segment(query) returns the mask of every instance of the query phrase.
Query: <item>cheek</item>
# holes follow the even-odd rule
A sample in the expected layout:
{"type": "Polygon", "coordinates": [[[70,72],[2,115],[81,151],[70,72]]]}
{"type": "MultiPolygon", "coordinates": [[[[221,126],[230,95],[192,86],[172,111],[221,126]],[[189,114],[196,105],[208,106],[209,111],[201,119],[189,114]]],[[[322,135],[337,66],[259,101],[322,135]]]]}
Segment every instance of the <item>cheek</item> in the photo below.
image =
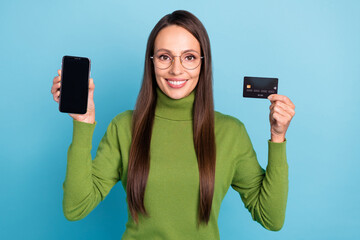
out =
{"type": "Polygon", "coordinates": [[[161,77],[162,77],[163,73],[162,75],[162,72],[156,69],[155,72],[155,77],[157,82],[159,82],[161,77]]]}
{"type": "Polygon", "coordinates": [[[156,68],[154,72],[155,72],[155,77],[158,78],[159,76],[160,75],[158,70],[156,68]]]}
{"type": "Polygon", "coordinates": [[[195,71],[190,73],[191,78],[197,82],[199,80],[200,70],[195,71]]]}
{"type": "Polygon", "coordinates": [[[155,71],[155,76],[158,78],[162,77],[165,78],[169,73],[167,69],[163,70],[155,68],[154,73],[155,71]]]}

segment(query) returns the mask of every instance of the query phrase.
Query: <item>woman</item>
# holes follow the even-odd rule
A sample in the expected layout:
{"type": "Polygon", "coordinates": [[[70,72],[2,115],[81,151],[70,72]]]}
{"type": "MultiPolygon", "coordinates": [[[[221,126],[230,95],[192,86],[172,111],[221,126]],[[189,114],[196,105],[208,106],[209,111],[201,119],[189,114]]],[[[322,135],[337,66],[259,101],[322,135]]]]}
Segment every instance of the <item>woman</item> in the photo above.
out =
{"type": "MultiPolygon", "coordinates": [[[[147,43],[143,81],[134,111],[129,110],[119,114],[111,121],[99,145],[96,156],[93,162],[90,154],[92,137],[96,123],[93,97],[94,87],[93,79],[90,79],[87,114],[69,114],[73,119],[73,140],[68,150],[68,162],[66,176],[63,186],[64,193],[63,206],[65,217],[70,221],[80,220],[86,216],[104,199],[115,184],[120,180],[126,191],[129,217],[123,239],[220,239],[217,223],[221,202],[230,186],[237,191],[253,219],[269,230],[279,230],[284,223],[288,186],[288,167],[286,157],[285,133],[294,114],[294,104],[285,96],[273,94],[269,98],[271,102],[270,109],[271,140],[268,141],[269,149],[268,164],[266,171],[261,168],[243,123],[234,117],[214,111],[212,88],[212,76],[210,42],[205,28],[195,16],[186,11],[176,11],[163,17],[152,30],[147,43]]],[[[59,70],[51,91],[57,103],[59,99],[60,77],[62,71],[59,70]]]]}

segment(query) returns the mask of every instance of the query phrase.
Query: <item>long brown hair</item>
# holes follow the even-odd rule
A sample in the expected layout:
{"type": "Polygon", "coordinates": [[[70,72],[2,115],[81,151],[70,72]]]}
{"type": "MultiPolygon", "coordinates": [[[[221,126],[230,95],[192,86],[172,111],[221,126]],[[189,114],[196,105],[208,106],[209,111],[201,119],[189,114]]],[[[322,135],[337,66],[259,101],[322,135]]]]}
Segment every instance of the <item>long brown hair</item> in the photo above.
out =
{"type": "Polygon", "coordinates": [[[186,29],[199,41],[201,49],[201,55],[204,56],[200,72],[198,84],[195,88],[195,96],[193,110],[193,136],[194,146],[197,157],[199,172],[200,198],[198,216],[198,221],[208,223],[210,216],[213,196],[214,192],[215,174],[216,152],[214,129],[214,111],[212,81],[212,70],[210,41],[206,30],[200,20],[188,11],[179,10],[164,16],[155,26],[149,36],[146,50],[144,72],[142,84],[137,100],[132,120],[132,140],[130,149],[126,190],[129,209],[133,219],[138,223],[138,213],[149,216],[144,205],[144,195],[149,172],[150,162],[150,146],[157,96],[156,90],[157,84],[155,78],[155,73],[153,63],[149,57],[153,55],[155,38],[162,28],[172,25],[177,25],[186,29]]]}

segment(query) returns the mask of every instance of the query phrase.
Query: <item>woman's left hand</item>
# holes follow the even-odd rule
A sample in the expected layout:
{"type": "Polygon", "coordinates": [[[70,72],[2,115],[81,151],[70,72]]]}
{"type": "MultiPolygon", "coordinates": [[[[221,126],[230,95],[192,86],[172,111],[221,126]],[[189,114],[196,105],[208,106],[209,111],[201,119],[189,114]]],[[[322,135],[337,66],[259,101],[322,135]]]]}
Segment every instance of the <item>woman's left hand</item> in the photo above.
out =
{"type": "Polygon", "coordinates": [[[273,94],[267,98],[271,101],[269,118],[270,122],[271,130],[271,141],[276,142],[283,142],[285,139],[285,135],[291,120],[295,114],[295,106],[288,97],[283,95],[273,94]]]}

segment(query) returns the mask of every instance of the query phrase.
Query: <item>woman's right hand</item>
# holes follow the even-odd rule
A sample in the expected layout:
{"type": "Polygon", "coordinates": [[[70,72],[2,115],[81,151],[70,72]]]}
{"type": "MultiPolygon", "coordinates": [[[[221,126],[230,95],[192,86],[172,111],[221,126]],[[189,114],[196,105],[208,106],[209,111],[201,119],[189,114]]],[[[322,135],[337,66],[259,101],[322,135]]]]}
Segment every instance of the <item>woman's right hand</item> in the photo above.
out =
{"type": "MultiPolygon", "coordinates": [[[[95,106],[93,98],[95,85],[92,78],[90,78],[89,83],[88,101],[87,108],[87,112],[84,114],[77,114],[69,113],[69,116],[73,118],[75,120],[87,123],[95,124],[95,106]]],[[[61,70],[58,70],[58,76],[54,77],[53,82],[52,89],[51,87],[51,92],[55,101],[59,104],[60,91],[61,81],[60,83],[61,77],[61,70]]]]}

